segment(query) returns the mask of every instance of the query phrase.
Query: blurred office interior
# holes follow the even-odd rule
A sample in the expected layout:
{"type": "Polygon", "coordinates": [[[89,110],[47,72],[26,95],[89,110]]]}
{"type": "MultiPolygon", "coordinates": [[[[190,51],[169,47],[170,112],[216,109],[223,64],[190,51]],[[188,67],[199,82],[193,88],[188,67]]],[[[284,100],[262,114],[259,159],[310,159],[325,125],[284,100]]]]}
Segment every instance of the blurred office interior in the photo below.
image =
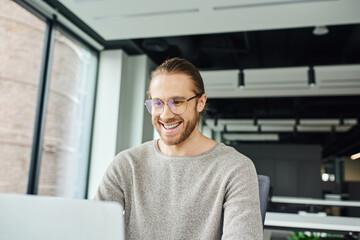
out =
{"type": "MultiPolygon", "coordinates": [[[[360,0],[285,0],[167,1],[61,0],[0,0],[0,192],[42,195],[71,198],[92,198],[107,166],[118,152],[153,139],[156,135],[143,105],[152,70],[167,58],[180,57],[187,59],[200,69],[208,97],[209,109],[200,126],[202,132],[209,137],[232,146],[252,159],[259,174],[268,175],[271,179],[268,213],[280,213],[342,217],[360,219],[360,0]]],[[[265,228],[267,239],[287,239],[298,228],[274,226],[267,222],[265,228]]],[[[339,230],[334,232],[344,239],[356,238],[356,231],[339,230]]],[[[328,232],[320,228],[311,232],[328,232]]]]}

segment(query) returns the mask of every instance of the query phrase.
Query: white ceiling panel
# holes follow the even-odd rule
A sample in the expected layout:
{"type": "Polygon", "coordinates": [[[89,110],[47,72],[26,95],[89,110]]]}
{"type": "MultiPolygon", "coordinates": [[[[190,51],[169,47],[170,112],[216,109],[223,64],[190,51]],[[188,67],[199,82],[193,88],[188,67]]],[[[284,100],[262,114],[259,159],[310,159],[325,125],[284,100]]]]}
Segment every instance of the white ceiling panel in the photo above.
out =
{"type": "Polygon", "coordinates": [[[257,30],[304,27],[318,25],[330,25],[360,23],[360,17],[360,1],[356,0],[254,0],[229,0],[225,1],[207,0],[192,1],[188,0],[182,1],[171,1],[159,0],[155,1],[105,0],[60,0],[60,2],[99,34],[106,40],[112,40],[184,35],[229,32],[257,30]]]}
{"type": "Polygon", "coordinates": [[[237,86],[238,82],[238,76],[239,70],[223,71],[201,71],[205,85],[206,92],[209,98],[235,98],[258,97],[279,97],[302,96],[327,96],[350,95],[360,95],[360,65],[334,65],[332,66],[314,66],[315,73],[316,85],[312,87],[308,85],[308,73],[309,67],[276,68],[268,69],[244,69],[244,77],[245,87],[241,88],[237,86]]]}
{"type": "Polygon", "coordinates": [[[223,136],[224,139],[232,141],[278,141],[279,139],[279,135],[277,134],[231,134],[225,133],[223,136]]]}

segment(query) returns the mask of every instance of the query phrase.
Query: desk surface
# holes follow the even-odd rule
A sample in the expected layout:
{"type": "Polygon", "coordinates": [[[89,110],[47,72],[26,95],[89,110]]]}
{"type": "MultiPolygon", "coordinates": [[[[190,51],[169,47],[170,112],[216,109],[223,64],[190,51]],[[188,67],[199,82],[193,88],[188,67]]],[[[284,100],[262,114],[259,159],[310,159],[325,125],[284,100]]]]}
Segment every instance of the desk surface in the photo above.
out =
{"type": "Polygon", "coordinates": [[[328,200],[311,198],[307,198],[289,197],[273,196],[271,199],[272,202],[277,203],[301,204],[314,205],[324,205],[335,206],[354,207],[360,207],[360,201],[356,201],[336,200],[328,200]]]}
{"type": "Polygon", "coordinates": [[[323,216],[309,215],[303,216],[298,214],[284,213],[267,212],[265,220],[265,227],[274,227],[294,229],[303,229],[326,230],[332,231],[353,232],[360,232],[360,218],[350,217],[327,216],[323,216]]]}

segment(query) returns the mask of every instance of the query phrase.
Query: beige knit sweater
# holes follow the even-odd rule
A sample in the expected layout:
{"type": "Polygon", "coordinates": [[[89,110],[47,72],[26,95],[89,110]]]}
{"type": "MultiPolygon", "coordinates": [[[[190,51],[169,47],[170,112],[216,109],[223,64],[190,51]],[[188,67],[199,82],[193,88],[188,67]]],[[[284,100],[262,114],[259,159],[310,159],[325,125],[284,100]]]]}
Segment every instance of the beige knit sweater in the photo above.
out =
{"type": "Polygon", "coordinates": [[[258,240],[262,239],[263,230],[259,202],[259,195],[256,171],[251,160],[238,152],[233,148],[220,143],[205,153],[194,156],[171,156],[161,153],[155,140],[124,151],[118,154],[108,168],[96,194],[95,200],[117,201],[125,207],[125,231],[127,240],[152,239],[202,239],[206,240],[219,239],[241,239],[258,240]]]}

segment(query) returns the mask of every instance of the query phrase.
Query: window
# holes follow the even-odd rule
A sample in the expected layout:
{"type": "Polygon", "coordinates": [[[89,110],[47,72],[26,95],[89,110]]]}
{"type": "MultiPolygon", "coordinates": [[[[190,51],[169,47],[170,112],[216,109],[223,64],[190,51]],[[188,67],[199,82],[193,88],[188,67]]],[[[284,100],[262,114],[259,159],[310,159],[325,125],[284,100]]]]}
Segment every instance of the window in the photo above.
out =
{"type": "Polygon", "coordinates": [[[97,58],[95,54],[67,35],[60,31],[56,30],[53,56],[51,70],[51,77],[46,115],[44,138],[42,151],[38,194],[76,198],[81,198],[85,197],[90,147],[91,130],[93,113],[96,76],[97,58]]]}
{"type": "Polygon", "coordinates": [[[26,193],[31,155],[37,99],[45,32],[46,27],[46,23],[22,7],[10,0],[1,0],[0,17],[0,192],[26,193]]]}
{"type": "Polygon", "coordinates": [[[96,84],[97,54],[71,37],[58,25],[52,21],[45,22],[31,12],[11,0],[2,0],[0,14],[0,192],[17,193],[27,193],[78,198],[85,197],[87,181],[92,123],[94,108],[94,97],[96,84]],[[40,158],[40,172],[38,175],[37,159],[41,139],[43,135],[40,158]],[[39,79],[45,76],[46,69],[51,69],[51,76],[46,79],[39,79]],[[56,33],[54,38],[47,34],[47,28],[56,33]],[[49,53],[52,58],[48,63],[44,53],[49,53]],[[51,39],[55,39],[52,49],[48,43],[51,39]],[[45,118],[44,132],[40,126],[45,118]],[[38,89],[45,89],[44,93],[38,89]]]}

